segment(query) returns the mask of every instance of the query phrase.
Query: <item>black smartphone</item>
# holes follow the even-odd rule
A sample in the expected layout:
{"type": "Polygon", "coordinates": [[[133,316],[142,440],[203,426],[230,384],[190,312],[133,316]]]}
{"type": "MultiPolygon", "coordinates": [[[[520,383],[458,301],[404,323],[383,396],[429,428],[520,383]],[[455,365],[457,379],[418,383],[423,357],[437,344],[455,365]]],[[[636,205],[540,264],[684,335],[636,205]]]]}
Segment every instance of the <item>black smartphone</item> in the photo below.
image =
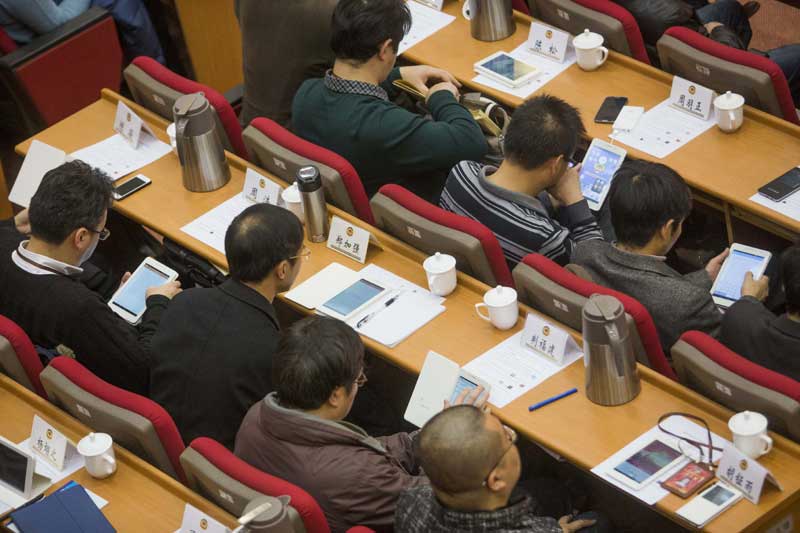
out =
{"type": "Polygon", "coordinates": [[[594,120],[596,123],[613,124],[623,107],[627,105],[628,99],[627,97],[607,97],[604,101],[597,113],[594,120]]]}
{"type": "Polygon", "coordinates": [[[783,200],[800,188],[800,168],[796,167],[779,177],[758,189],[758,193],[777,202],[783,200]]]}
{"type": "Polygon", "coordinates": [[[115,188],[113,195],[115,200],[120,200],[127,197],[151,183],[150,179],[140,174],[140,175],[135,176],[121,185],[115,188]]]}

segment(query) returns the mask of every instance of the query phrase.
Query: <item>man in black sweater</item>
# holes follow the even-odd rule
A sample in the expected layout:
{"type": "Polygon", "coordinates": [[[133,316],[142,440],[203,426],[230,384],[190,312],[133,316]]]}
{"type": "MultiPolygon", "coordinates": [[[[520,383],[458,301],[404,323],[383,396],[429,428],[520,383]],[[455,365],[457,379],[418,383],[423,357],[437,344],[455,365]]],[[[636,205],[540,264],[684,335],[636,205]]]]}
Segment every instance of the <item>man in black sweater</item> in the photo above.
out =
{"type": "Polygon", "coordinates": [[[29,210],[30,240],[23,240],[14,246],[19,239],[10,234],[1,240],[3,247],[0,251],[0,312],[21,326],[41,350],[71,355],[99,377],[119,387],[142,394],[147,392],[150,357],[148,347],[150,338],[155,331],[161,314],[174,294],[180,291],[180,283],[174,282],[147,290],[147,310],[138,329],[114,314],[100,295],[90,290],[78,278],[84,273],[81,265],[89,259],[100,240],[104,240],[111,234],[105,227],[108,209],[112,202],[112,186],[106,175],[79,161],[74,161],[60,166],[46,174],[31,201],[29,210]]]}
{"type": "Polygon", "coordinates": [[[190,289],[177,296],[165,313],[153,341],[154,366],[151,375],[151,397],[170,413],[187,443],[199,436],[211,437],[232,450],[237,430],[248,409],[274,389],[271,380],[272,358],[280,335],[279,325],[272,302],[277,294],[290,288],[310,250],[303,248],[303,228],[296,216],[284,208],[263,204],[249,207],[235,218],[226,232],[225,247],[231,278],[218,287],[190,289]]]}

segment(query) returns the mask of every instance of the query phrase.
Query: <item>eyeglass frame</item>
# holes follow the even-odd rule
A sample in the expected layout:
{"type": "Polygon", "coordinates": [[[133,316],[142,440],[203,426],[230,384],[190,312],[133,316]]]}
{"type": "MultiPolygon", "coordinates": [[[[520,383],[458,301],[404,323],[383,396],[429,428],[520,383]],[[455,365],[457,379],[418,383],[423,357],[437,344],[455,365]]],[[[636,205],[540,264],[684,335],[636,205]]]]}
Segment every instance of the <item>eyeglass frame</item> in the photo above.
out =
{"type": "Polygon", "coordinates": [[[359,375],[354,382],[354,384],[356,384],[358,388],[362,388],[367,382],[368,381],[368,377],[366,375],[364,370],[362,369],[359,375]]]}
{"type": "Polygon", "coordinates": [[[287,258],[287,260],[292,260],[296,259],[301,258],[305,261],[309,259],[312,252],[312,250],[306,246],[304,244],[299,254],[287,258]]]}
{"type": "Polygon", "coordinates": [[[504,424],[501,424],[505,434],[508,437],[510,444],[503,452],[484,478],[482,483],[482,487],[488,487],[489,478],[494,470],[498,468],[504,458],[512,448],[514,448],[518,440],[518,434],[514,429],[504,424]]]}
{"type": "Polygon", "coordinates": [[[107,240],[110,236],[111,234],[111,230],[107,228],[103,228],[102,230],[96,230],[88,227],[84,229],[86,229],[91,232],[99,235],[98,236],[99,241],[103,241],[107,240]]]}

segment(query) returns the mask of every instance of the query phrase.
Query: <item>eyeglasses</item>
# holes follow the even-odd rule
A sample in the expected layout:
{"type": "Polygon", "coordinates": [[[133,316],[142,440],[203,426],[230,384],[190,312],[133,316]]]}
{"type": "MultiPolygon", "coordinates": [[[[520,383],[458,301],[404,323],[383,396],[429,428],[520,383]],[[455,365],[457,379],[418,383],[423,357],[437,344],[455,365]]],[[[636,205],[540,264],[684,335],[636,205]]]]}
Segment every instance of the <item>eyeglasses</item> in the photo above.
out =
{"type": "Polygon", "coordinates": [[[502,426],[508,439],[509,444],[497,460],[494,465],[489,471],[482,482],[482,486],[486,487],[488,484],[489,477],[494,470],[499,466],[503,459],[506,455],[515,445],[518,439],[518,436],[515,430],[504,424],[502,426]]]}
{"type": "Polygon", "coordinates": [[[90,228],[86,228],[89,232],[95,233],[99,235],[99,239],[100,241],[104,241],[110,237],[111,233],[111,232],[108,228],[104,228],[101,230],[95,230],[90,228]]]}
{"type": "Polygon", "coordinates": [[[305,261],[307,261],[310,257],[312,251],[309,248],[304,245],[301,250],[300,253],[294,256],[287,258],[290,260],[301,258],[305,261]]]}
{"type": "Polygon", "coordinates": [[[364,386],[368,380],[368,379],[364,371],[362,370],[360,374],[356,380],[355,379],[355,384],[360,388],[364,386]]]}

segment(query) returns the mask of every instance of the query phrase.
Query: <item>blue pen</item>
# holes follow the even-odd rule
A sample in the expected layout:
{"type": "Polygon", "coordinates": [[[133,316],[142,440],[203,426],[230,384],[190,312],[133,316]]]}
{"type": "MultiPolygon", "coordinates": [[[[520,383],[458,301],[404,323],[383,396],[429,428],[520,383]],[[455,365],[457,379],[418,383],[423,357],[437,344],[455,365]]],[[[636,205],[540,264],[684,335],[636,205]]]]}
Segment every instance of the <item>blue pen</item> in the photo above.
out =
{"type": "Polygon", "coordinates": [[[572,389],[550,398],[529,406],[529,412],[533,411],[552,403],[563,398],[571,395],[577,392],[578,388],[572,388],[572,389]]]}

